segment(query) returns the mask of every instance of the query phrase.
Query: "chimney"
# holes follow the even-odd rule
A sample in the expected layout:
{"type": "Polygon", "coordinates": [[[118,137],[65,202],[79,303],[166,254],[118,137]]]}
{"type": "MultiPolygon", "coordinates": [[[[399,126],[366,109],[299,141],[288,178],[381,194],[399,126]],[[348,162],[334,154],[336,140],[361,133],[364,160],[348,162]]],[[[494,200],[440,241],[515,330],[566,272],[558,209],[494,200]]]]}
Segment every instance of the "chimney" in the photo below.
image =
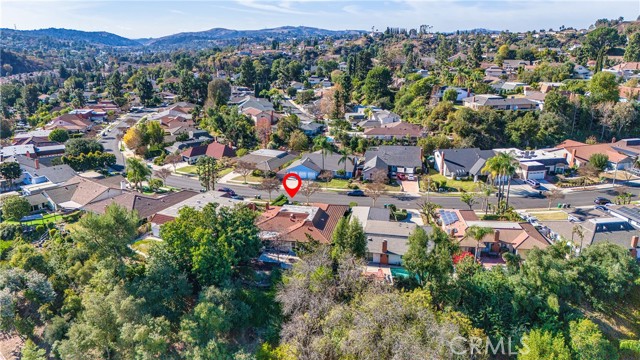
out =
{"type": "Polygon", "coordinates": [[[639,237],[640,236],[632,236],[630,244],[630,246],[633,250],[634,249],[638,247],[639,237]]]}
{"type": "Polygon", "coordinates": [[[574,166],[576,162],[575,160],[576,158],[576,151],[578,150],[574,149],[572,151],[572,157],[570,162],[570,166],[574,166]]]}
{"type": "Polygon", "coordinates": [[[495,230],[494,235],[494,242],[499,242],[500,235],[500,231],[499,230],[495,230]]]}
{"type": "Polygon", "coordinates": [[[614,136],[611,141],[611,143],[615,143],[616,141],[616,137],[614,136]]]}
{"type": "Polygon", "coordinates": [[[125,190],[126,188],[126,183],[124,181],[120,181],[120,188],[121,190],[125,190]]]}
{"type": "Polygon", "coordinates": [[[445,175],[445,154],[443,150],[441,153],[440,175],[445,175]]]}
{"type": "Polygon", "coordinates": [[[386,254],[388,250],[387,241],[388,240],[383,240],[382,245],[382,253],[385,254],[386,254]]]}
{"type": "Polygon", "coordinates": [[[265,205],[265,210],[270,210],[270,205],[268,201],[265,205]]]}
{"type": "Polygon", "coordinates": [[[35,169],[39,169],[39,160],[37,157],[34,161],[34,165],[35,169]]]}

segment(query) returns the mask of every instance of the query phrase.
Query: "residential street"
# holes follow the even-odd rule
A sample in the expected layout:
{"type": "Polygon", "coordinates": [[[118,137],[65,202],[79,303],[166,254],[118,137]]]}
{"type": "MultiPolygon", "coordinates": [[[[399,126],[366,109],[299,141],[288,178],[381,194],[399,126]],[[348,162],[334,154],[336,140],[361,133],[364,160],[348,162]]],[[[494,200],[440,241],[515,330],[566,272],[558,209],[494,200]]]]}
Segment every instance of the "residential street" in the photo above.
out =
{"type": "Polygon", "coordinates": [[[128,113],[121,116],[110,126],[110,130],[106,134],[106,135],[99,140],[104,147],[106,152],[113,153],[116,157],[116,165],[112,166],[113,170],[120,171],[124,170],[125,163],[125,159],[119,148],[118,143],[116,136],[120,130],[125,131],[129,126],[124,122],[128,118],[134,118],[138,120],[147,114],[143,113],[138,114],[132,113],[128,113]]]}
{"type": "MultiPolygon", "coordinates": [[[[606,197],[611,199],[615,198],[615,193],[609,189],[603,190],[592,190],[576,191],[566,194],[565,198],[552,204],[553,207],[559,202],[570,204],[572,207],[593,205],[594,198],[598,196],[606,197]]],[[[372,199],[368,197],[350,197],[343,193],[329,191],[317,193],[312,196],[310,201],[334,204],[347,204],[354,202],[364,206],[372,206],[372,199]]],[[[419,204],[427,200],[426,196],[414,196],[398,194],[381,196],[377,201],[376,206],[380,207],[384,204],[394,204],[402,208],[415,209],[420,208],[419,204]]],[[[536,192],[532,192],[529,196],[512,196],[509,203],[517,209],[548,208],[548,199],[535,197],[536,192]]],[[[191,177],[171,175],[166,182],[169,186],[198,191],[202,188],[197,178],[191,177]]],[[[466,204],[462,203],[457,196],[438,196],[431,193],[429,200],[437,203],[446,208],[467,208],[466,204]]],[[[263,200],[268,198],[268,193],[246,186],[225,184],[216,186],[230,187],[238,194],[250,199],[257,195],[261,195],[263,200]]],[[[302,194],[298,194],[294,199],[302,202],[307,200],[302,194]]],[[[638,187],[630,190],[636,199],[639,194],[638,187]]],[[[480,204],[473,206],[476,211],[480,209],[480,204]]],[[[274,192],[272,198],[279,196],[274,192]]],[[[495,203],[495,196],[490,202],[495,203]]],[[[285,192],[281,189],[279,193],[285,192]]]]}

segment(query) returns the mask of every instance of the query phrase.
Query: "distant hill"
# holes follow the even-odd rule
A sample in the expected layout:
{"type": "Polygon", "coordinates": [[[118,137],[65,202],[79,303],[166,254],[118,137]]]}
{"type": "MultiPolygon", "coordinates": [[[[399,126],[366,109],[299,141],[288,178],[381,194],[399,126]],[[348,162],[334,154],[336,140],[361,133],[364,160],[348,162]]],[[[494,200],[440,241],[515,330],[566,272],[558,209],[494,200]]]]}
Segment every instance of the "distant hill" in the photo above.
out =
{"type": "Polygon", "coordinates": [[[13,41],[25,41],[31,38],[43,38],[48,37],[57,40],[64,40],[78,42],[86,42],[92,44],[119,47],[123,47],[140,46],[140,43],[130,39],[107,32],[91,32],[57,28],[52,28],[33,30],[16,30],[5,28],[1,28],[0,33],[3,38],[12,38],[13,41]]]}
{"type": "Polygon", "coordinates": [[[0,76],[3,76],[31,72],[49,69],[40,61],[30,59],[20,54],[9,51],[5,51],[4,49],[0,49],[0,76]]]}
{"type": "Polygon", "coordinates": [[[178,48],[182,47],[189,48],[196,48],[206,46],[212,43],[236,43],[245,38],[254,41],[262,41],[268,39],[282,39],[317,37],[334,36],[338,37],[349,36],[358,36],[366,31],[354,30],[329,30],[300,26],[296,27],[290,26],[269,29],[255,30],[235,30],[220,28],[215,28],[205,31],[180,33],[157,38],[130,39],[107,32],[91,32],[76,30],[53,28],[34,30],[16,30],[5,28],[0,28],[0,45],[7,49],[17,51],[21,48],[28,47],[40,48],[45,47],[57,47],[55,48],[83,45],[93,45],[115,47],[137,47],[141,46],[178,48]]]}
{"type": "Polygon", "coordinates": [[[354,35],[355,36],[365,33],[365,31],[357,30],[330,30],[299,26],[298,27],[288,26],[275,28],[256,30],[233,30],[222,28],[214,28],[209,30],[198,32],[188,32],[171,35],[155,39],[144,39],[146,46],[180,46],[190,44],[190,45],[206,42],[231,42],[246,38],[259,41],[269,39],[281,39],[334,36],[338,37],[354,35]]]}

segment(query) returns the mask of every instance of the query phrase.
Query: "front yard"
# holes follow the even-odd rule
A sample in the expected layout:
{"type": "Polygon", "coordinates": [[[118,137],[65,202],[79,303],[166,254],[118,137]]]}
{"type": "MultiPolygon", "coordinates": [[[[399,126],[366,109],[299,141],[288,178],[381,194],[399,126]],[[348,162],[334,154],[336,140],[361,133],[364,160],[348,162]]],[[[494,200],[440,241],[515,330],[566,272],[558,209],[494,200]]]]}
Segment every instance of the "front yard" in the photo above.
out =
{"type": "Polygon", "coordinates": [[[438,173],[433,170],[431,170],[429,175],[422,176],[420,183],[420,187],[421,191],[426,191],[427,176],[431,178],[431,182],[446,182],[446,187],[456,189],[455,191],[476,192],[478,188],[478,183],[471,180],[456,180],[450,179],[438,173]]]}
{"type": "MultiPolygon", "coordinates": [[[[189,165],[176,169],[176,172],[179,173],[190,175],[197,175],[197,166],[195,165],[189,165]]],[[[229,173],[234,170],[233,169],[232,167],[229,167],[218,171],[218,177],[221,177],[229,173]]]]}

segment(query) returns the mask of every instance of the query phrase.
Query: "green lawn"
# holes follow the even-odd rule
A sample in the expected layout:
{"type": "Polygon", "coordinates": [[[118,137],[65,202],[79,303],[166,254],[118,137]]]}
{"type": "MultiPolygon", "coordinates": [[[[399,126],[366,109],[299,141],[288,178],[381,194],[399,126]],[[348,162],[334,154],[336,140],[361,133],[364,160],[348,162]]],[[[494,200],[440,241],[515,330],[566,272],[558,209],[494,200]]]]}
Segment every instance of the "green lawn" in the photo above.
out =
{"type": "Polygon", "coordinates": [[[324,181],[318,181],[318,185],[319,184],[324,188],[346,189],[348,189],[349,183],[350,182],[346,179],[341,179],[333,178],[328,183],[324,181]]]}
{"type": "MultiPolygon", "coordinates": [[[[453,180],[448,178],[438,173],[433,174],[429,175],[432,181],[446,181],[446,185],[451,188],[455,188],[459,191],[472,192],[476,192],[478,184],[472,180],[453,180]]],[[[421,180],[420,185],[421,191],[426,191],[425,182],[426,176],[423,176],[421,180]]]]}
{"type": "Polygon", "coordinates": [[[158,242],[160,241],[150,239],[146,238],[148,239],[143,239],[136,242],[131,245],[131,247],[135,250],[140,252],[148,256],[150,247],[154,244],[160,243],[158,242]]]}
{"type": "Polygon", "coordinates": [[[49,223],[56,222],[61,222],[63,219],[63,215],[57,214],[58,213],[54,213],[52,214],[48,214],[44,215],[42,219],[38,219],[24,222],[21,223],[17,221],[6,221],[7,223],[16,224],[21,224],[26,226],[30,226],[45,225],[49,223]]]}
{"type": "MultiPolygon", "coordinates": [[[[176,169],[176,172],[181,173],[195,175],[197,175],[197,166],[195,165],[189,165],[176,169]]],[[[229,173],[234,169],[230,167],[220,170],[218,173],[218,177],[221,177],[229,173]]]]}
{"type": "Polygon", "coordinates": [[[567,220],[568,216],[567,212],[561,211],[556,211],[550,210],[552,211],[530,212],[528,212],[528,214],[535,217],[539,220],[543,221],[560,220],[567,220]]]}
{"type": "MultiPolygon", "coordinates": [[[[248,175],[246,179],[248,183],[259,183],[265,178],[261,177],[257,177],[252,175],[248,175]]],[[[237,176],[230,180],[232,182],[240,183],[244,183],[244,177],[242,176],[237,176]]]]}
{"type": "Polygon", "coordinates": [[[189,174],[197,174],[197,166],[193,165],[189,165],[187,166],[186,166],[176,169],[176,172],[184,173],[189,174]]]}

